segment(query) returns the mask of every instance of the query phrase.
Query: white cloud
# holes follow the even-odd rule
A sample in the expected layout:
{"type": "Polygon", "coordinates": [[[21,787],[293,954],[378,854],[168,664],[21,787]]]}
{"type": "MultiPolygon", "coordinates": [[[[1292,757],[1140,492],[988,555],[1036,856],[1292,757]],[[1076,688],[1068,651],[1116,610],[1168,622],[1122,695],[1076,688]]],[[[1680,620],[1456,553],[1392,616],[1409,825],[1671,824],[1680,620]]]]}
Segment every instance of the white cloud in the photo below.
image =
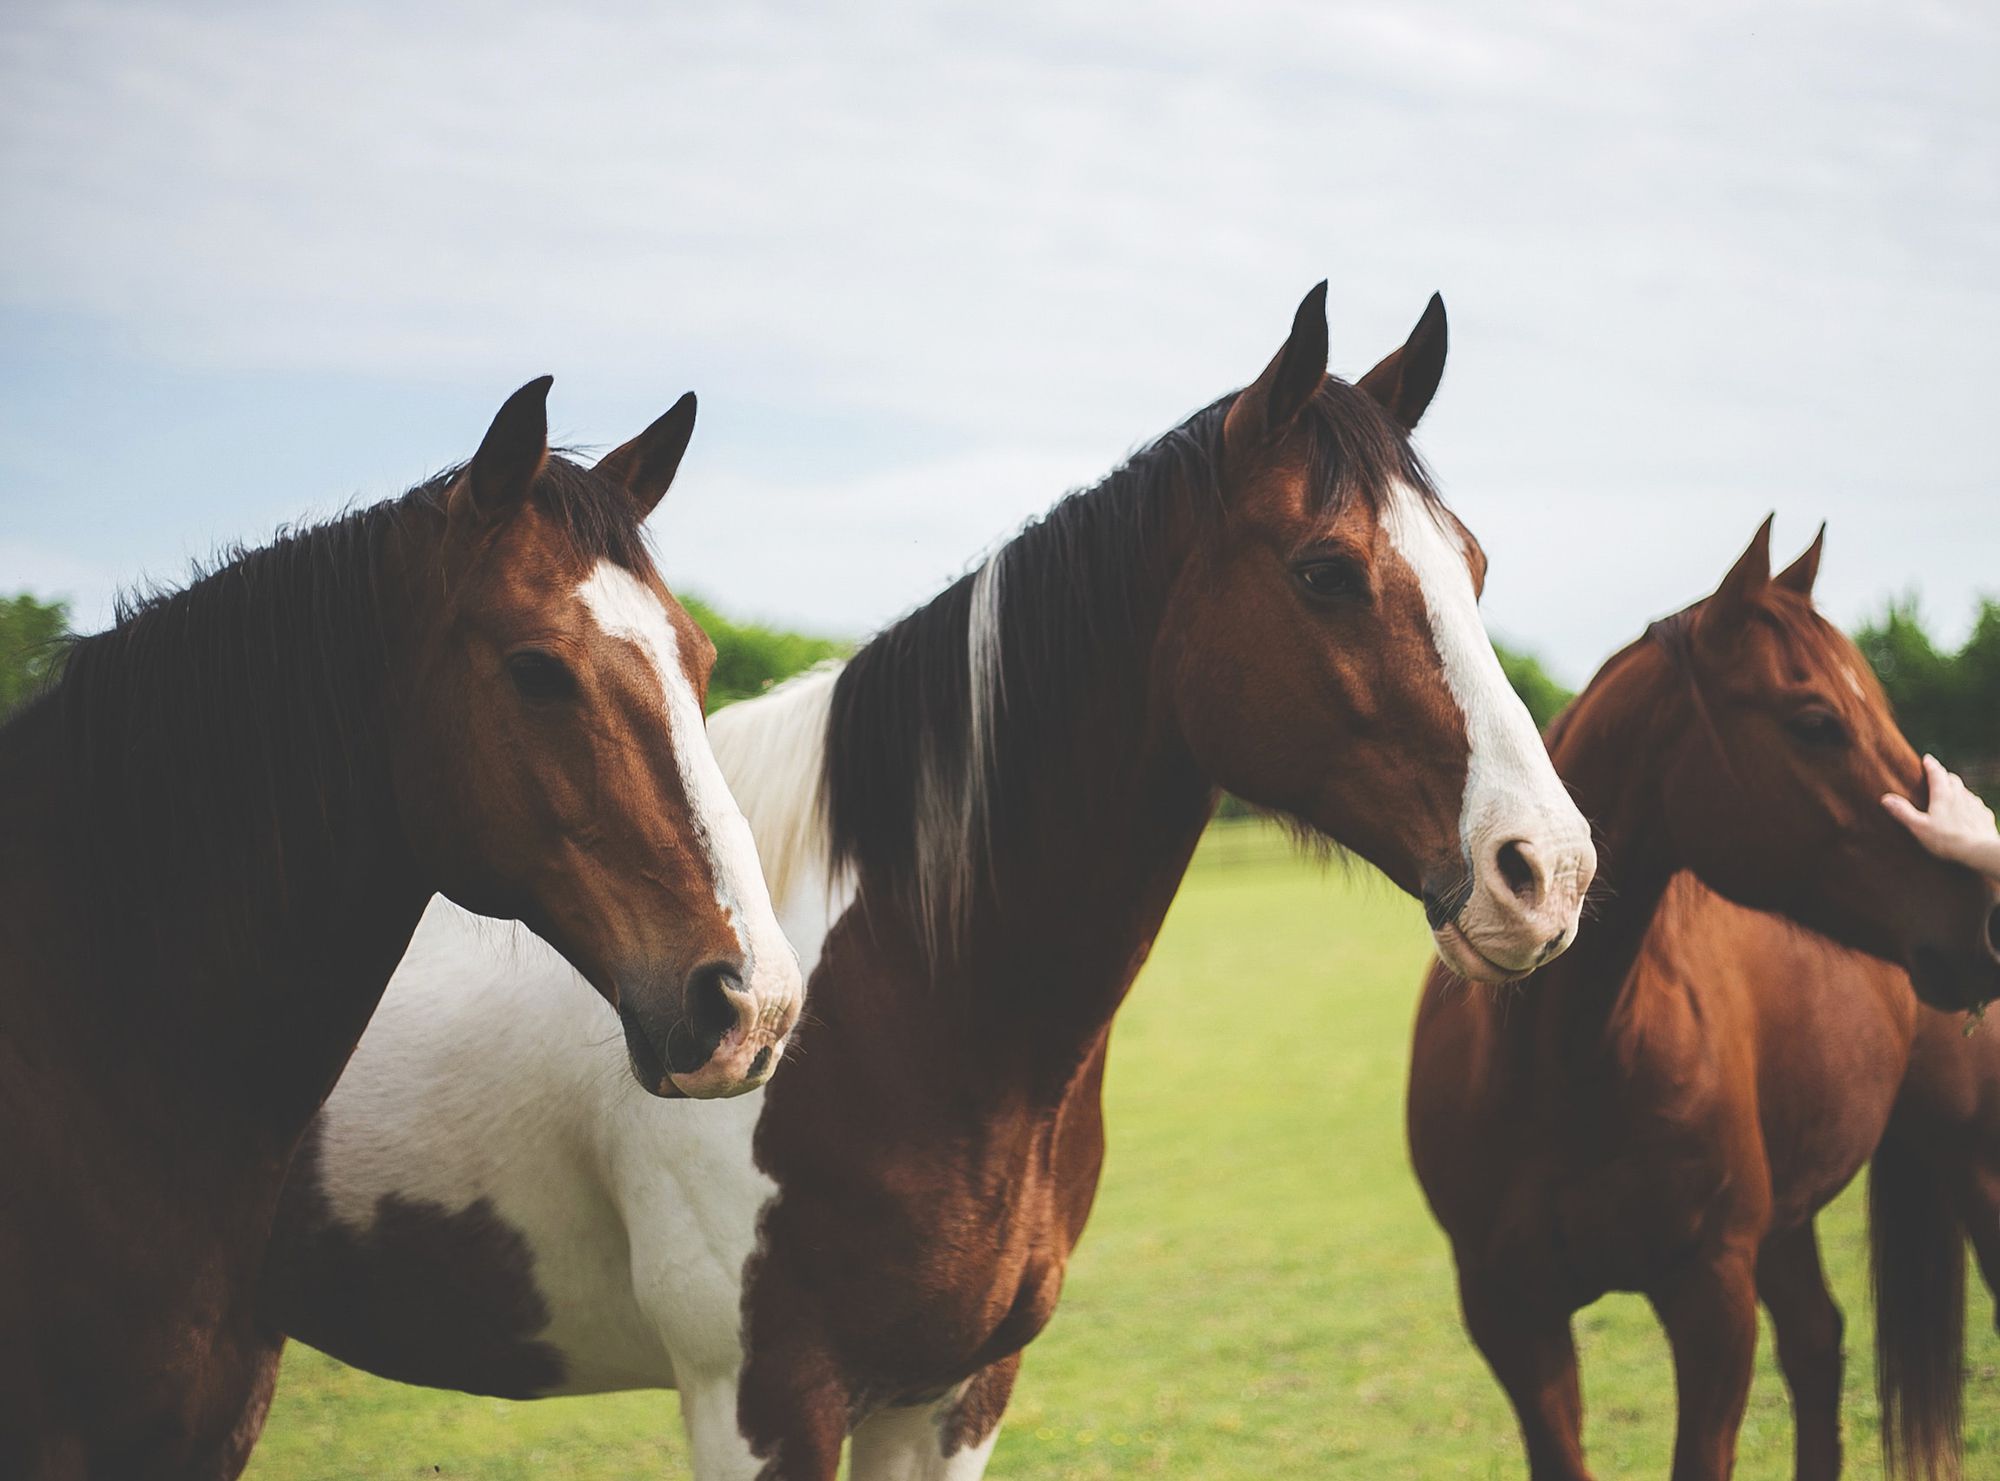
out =
{"type": "Polygon", "coordinates": [[[66,4],[14,9],[0,25],[0,301],[108,326],[131,355],[188,372],[338,373],[440,387],[511,384],[540,369],[617,399],[695,384],[733,432],[708,448],[690,581],[752,609],[837,627],[909,606],[991,535],[1260,366],[1307,284],[1332,276],[1335,363],[1353,373],[1398,341],[1434,287],[1452,303],[1455,352],[1425,448],[1495,557],[1495,620],[1578,675],[1656,611],[1696,595],[1768,508],[1835,522],[1827,575],[1858,611],[1883,592],[1922,583],[1951,618],[1998,566],[1984,403],[2000,380],[2000,115],[1996,21],[1975,6],[1720,4],[1630,10],[1550,1],[1502,10],[1469,4],[1012,6],[984,14],[859,5],[588,8],[490,4],[456,10],[66,4]],[[824,474],[803,457],[798,418],[866,428],[824,474]]]}

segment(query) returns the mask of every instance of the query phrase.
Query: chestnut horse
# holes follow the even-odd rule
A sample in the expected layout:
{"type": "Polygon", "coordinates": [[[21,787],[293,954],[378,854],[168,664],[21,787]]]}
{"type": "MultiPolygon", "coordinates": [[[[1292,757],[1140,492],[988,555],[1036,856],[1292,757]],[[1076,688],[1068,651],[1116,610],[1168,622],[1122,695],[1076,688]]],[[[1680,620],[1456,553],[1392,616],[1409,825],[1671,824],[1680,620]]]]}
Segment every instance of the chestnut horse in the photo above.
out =
{"type": "Polygon", "coordinates": [[[1416,1173],[1454,1248],[1465,1322],[1517,1411],[1534,1477],[1586,1477],[1571,1314],[1612,1289],[1644,1292],[1673,1346],[1680,1409],[1673,1474],[1684,1481],[1728,1475],[1751,1374],[1758,1299],[1769,1307],[1798,1415],[1798,1474],[1829,1477],[1838,1469],[1839,1319],[1826,1292],[1811,1220],[1870,1156],[1897,1090],[1918,1011],[1908,984],[1935,1008],[1966,1010],[2000,993],[2000,893],[1970,870],[1932,858],[1879,804],[1889,790],[1921,797],[1923,773],[1858,650],[1811,607],[1821,543],[1772,579],[1768,520],[1718,590],[1612,658],[1549,732],[1554,763],[1596,826],[1606,894],[1579,948],[1506,998],[1467,989],[1446,966],[1433,966],[1417,1020],[1407,1118],[1416,1173]],[[1872,954],[1864,963],[1799,926],[1872,954]]]}
{"type": "MultiPolygon", "coordinates": [[[[851,660],[715,716],[715,744],[762,845],[787,927],[811,964],[814,1001],[794,1062],[766,1093],[692,1115],[639,1099],[604,1071],[603,1011],[547,990],[559,962],[489,942],[444,910],[427,921],[288,1191],[273,1259],[273,1315],[286,1330],[347,1360],[406,1381],[520,1395],[678,1386],[698,1477],[832,1478],[849,1434],[857,1478],[978,1477],[993,1446],[1022,1350],[1049,1319],[1096,1189],[1103,1150],[1100,1090],[1112,1017],[1145,958],[1222,785],[1364,855],[1428,905],[1440,950],[1484,980],[1511,980],[1567,945],[1594,862],[1585,829],[1497,662],[1476,610],[1480,550],[1437,499],[1407,440],[1443,370],[1445,319],[1435,300],[1406,344],[1353,387],[1327,375],[1323,284],[1300,307],[1290,337],[1258,382],[1194,415],[1092,489],[1076,494],[851,660]],[[474,1209],[512,1234],[504,1261],[407,1234],[411,1209],[443,1222],[474,1209]]],[[[1245,1032],[1267,1032],[1254,983],[1241,983],[1245,1032]]]]}
{"type": "Polygon", "coordinates": [[[74,642],[54,688],[0,733],[0,1394],[0,1473],[10,1477],[179,1477],[227,1464],[269,1340],[254,1322],[255,1288],[287,1163],[358,1039],[434,890],[482,913],[526,920],[618,1010],[639,1080],[658,1094],[727,1095],[762,1083],[800,1006],[801,977],[773,916],[749,835],[707,748],[698,700],[713,651],[661,583],[643,546],[639,522],[669,486],[694,424],[692,396],[590,472],[547,455],[544,378],[514,394],[463,471],[233,559],[185,588],[126,608],[111,631],[74,642]]]}

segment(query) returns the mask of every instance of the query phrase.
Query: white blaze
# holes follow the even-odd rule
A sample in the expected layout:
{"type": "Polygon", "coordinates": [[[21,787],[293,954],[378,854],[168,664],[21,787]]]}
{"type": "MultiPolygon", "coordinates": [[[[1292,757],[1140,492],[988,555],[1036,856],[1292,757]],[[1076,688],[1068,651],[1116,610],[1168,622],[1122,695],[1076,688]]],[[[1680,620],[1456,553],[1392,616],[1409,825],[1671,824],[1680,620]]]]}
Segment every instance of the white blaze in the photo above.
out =
{"type": "Polygon", "coordinates": [[[608,561],[601,561],[576,593],[605,634],[633,643],[647,659],[659,681],[677,771],[690,807],[693,836],[708,864],[718,904],[730,922],[746,958],[745,987],[757,991],[759,972],[796,971],[796,958],[776,920],[750,828],[728,786],[712,752],[700,704],[679,660],[677,635],[663,605],[640,578],[608,561]]]}
{"type": "Polygon", "coordinates": [[[1504,674],[1482,620],[1464,549],[1419,493],[1400,484],[1393,492],[1383,521],[1392,545],[1419,582],[1447,686],[1464,717],[1470,756],[1459,828],[1476,875],[1482,849],[1518,838],[1529,840],[1552,866],[1562,859],[1594,863],[1588,827],[1556,773],[1530,714],[1504,674]]]}

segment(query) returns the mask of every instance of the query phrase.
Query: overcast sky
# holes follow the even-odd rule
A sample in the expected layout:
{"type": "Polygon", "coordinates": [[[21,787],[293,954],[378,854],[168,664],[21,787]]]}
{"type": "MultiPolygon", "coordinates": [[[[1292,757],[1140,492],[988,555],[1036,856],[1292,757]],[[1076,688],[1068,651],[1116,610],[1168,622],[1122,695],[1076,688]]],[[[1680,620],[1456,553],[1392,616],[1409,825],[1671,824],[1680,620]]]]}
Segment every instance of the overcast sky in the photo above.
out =
{"type": "Polygon", "coordinates": [[[653,528],[671,580],[736,612],[851,636],[914,606],[1022,519],[1263,366],[1307,287],[1328,276],[1334,368],[1352,377],[1401,341],[1433,289],[1450,305],[1452,358],[1419,444],[1492,558],[1488,620],[1576,683],[1647,620],[1708,590],[1770,509],[1787,553],[1831,522],[1821,600],[1844,623],[1911,589],[1954,638],[1982,589],[2000,594],[2000,481],[1992,407],[2000,382],[2000,11],[1977,4],[1242,3],[978,7],[464,5],[89,4],[15,0],[0,12],[0,587],[72,597],[80,627],[102,624],[115,588],[295,518],[390,494],[469,452],[508,391],[547,370],[558,438],[609,447],[694,387],[702,406],[694,447],[653,528]]]}

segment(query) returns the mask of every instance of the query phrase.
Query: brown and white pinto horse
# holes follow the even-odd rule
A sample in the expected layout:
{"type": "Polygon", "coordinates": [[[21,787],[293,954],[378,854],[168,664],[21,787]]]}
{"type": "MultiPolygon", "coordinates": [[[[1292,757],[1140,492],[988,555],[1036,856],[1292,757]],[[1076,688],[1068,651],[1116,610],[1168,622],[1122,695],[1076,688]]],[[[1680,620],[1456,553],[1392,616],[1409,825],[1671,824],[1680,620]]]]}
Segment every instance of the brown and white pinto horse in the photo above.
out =
{"type": "Polygon", "coordinates": [[[1923,772],[1857,649],[1811,607],[1821,541],[1772,579],[1768,521],[1717,591],[1612,658],[1549,732],[1556,766],[1596,826],[1605,890],[1600,913],[1576,950],[1506,997],[1470,990],[1442,965],[1433,968],[1418,1017],[1409,1090],[1409,1134],[1418,1177],[1454,1248],[1466,1325],[1516,1408],[1534,1477],[1586,1477],[1571,1314],[1611,1290],[1643,1291],[1661,1317],[1674,1352],[1680,1406],[1673,1475],[1683,1481],[1728,1475],[1751,1374],[1759,1298],[1769,1307],[1798,1416],[1798,1475],[1829,1477],[1839,1468],[1840,1319],[1826,1290],[1811,1221],[1873,1151],[1895,1097],[1919,1011],[1909,987],[1934,1007],[1964,1010],[2000,994],[2000,894],[1971,870],[1932,858],[1879,805],[1883,793],[1921,791],[1923,772]],[[1798,926],[1874,954],[1863,960],[1798,926]]]}
{"type": "MultiPolygon", "coordinates": [[[[1191,417],[1093,489],[1072,496],[928,605],[875,638],[842,672],[820,672],[713,718],[718,754],[759,835],[788,931],[815,968],[800,1053],[767,1093],[690,1114],[634,1096],[603,1071],[604,1013],[546,990],[559,965],[474,932],[448,911],[427,920],[289,1190],[273,1262],[272,1315],[285,1330],[364,1367],[413,1382],[523,1395],[678,1386],[699,1477],[832,1478],[849,1434],[857,1478],[977,1477],[993,1445],[1022,1349],[1048,1321],[1095,1192],[1103,1149],[1100,1092],[1111,1020],[1149,949],[1222,785],[1360,853],[1428,903],[1439,947],[1472,976],[1507,981],[1565,947],[1595,863],[1586,833],[1479,624],[1479,547],[1439,502],[1407,439],[1443,371],[1445,319],[1435,300],[1408,342],[1355,386],[1327,377],[1323,284],[1260,380],[1191,417]],[[472,1252],[451,1234],[469,1222],[505,1235],[472,1252]]],[[[1250,982],[1216,985],[1242,996],[1245,1033],[1277,1033],[1250,982]]]]}
{"type": "Polygon", "coordinates": [[[10,1477],[180,1477],[227,1464],[269,1340],[254,1321],[254,1289],[288,1162],[359,1037],[434,890],[481,912],[529,921],[624,1017],[634,1069],[652,1092],[715,1096],[761,1084],[800,1006],[801,977],[773,916],[748,835],[706,746],[698,699],[713,652],[661,583],[643,546],[639,522],[669,486],[694,424],[692,396],[591,472],[547,456],[544,378],[511,397],[462,472],[232,559],[190,586],[127,608],[111,631],[75,642],[54,688],[0,729],[0,1423],[0,1473],[10,1477]]]}

